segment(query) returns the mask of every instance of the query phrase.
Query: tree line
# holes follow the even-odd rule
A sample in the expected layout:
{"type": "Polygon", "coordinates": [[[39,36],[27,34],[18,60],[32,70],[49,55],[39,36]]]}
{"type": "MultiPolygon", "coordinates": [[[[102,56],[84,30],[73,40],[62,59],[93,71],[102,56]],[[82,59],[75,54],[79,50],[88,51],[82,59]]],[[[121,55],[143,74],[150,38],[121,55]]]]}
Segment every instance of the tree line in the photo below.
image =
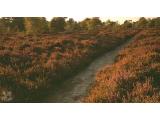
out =
{"type": "Polygon", "coordinates": [[[66,31],[71,32],[81,30],[89,30],[94,29],[101,25],[102,25],[102,23],[98,17],[88,18],[81,22],[74,21],[74,19],[70,18],[67,20],[66,21],[67,17],[54,17],[51,21],[47,21],[45,17],[4,17],[0,18],[0,33],[9,33],[20,32],[24,32],[28,34],[35,34],[52,33],[62,32],[66,31]]]}
{"type": "Polygon", "coordinates": [[[134,22],[131,20],[127,20],[122,24],[121,25],[117,22],[115,22],[108,20],[106,22],[102,22],[99,18],[100,17],[87,18],[82,21],[78,22],[71,18],[67,19],[67,17],[53,17],[51,21],[47,21],[45,17],[1,17],[0,20],[0,33],[7,33],[24,32],[27,34],[34,34],[53,33],[64,32],[64,31],[68,32],[72,32],[82,30],[94,30],[98,28],[104,27],[113,28],[121,27],[126,28],[141,28],[160,27],[160,17],[154,18],[150,19],[152,18],[147,19],[143,17],[141,17],[138,21],[134,22]]]}

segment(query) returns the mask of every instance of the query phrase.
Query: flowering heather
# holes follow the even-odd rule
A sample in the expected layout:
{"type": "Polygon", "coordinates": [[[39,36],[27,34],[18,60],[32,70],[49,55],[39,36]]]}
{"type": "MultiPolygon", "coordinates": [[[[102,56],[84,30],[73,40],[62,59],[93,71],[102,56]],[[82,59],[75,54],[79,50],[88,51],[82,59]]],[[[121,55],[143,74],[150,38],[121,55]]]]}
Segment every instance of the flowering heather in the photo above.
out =
{"type": "Polygon", "coordinates": [[[82,100],[85,102],[160,102],[160,86],[159,82],[160,78],[160,30],[152,29],[147,29],[142,31],[134,37],[132,43],[125,48],[124,50],[120,51],[120,52],[116,59],[114,64],[108,67],[108,66],[105,67],[97,73],[96,80],[92,87],[91,88],[89,94],[82,100]]]}
{"type": "Polygon", "coordinates": [[[37,98],[42,97],[43,92],[48,89],[55,86],[59,83],[74,75],[88,64],[97,56],[112,49],[120,44],[124,43],[128,38],[136,34],[136,30],[129,31],[125,30],[121,30],[118,32],[111,32],[103,29],[92,32],[82,32],[68,33],[70,34],[64,33],[59,33],[55,35],[44,34],[35,36],[19,34],[15,34],[4,36],[0,38],[0,102],[7,102],[11,101],[16,102],[27,102],[37,98]]]}

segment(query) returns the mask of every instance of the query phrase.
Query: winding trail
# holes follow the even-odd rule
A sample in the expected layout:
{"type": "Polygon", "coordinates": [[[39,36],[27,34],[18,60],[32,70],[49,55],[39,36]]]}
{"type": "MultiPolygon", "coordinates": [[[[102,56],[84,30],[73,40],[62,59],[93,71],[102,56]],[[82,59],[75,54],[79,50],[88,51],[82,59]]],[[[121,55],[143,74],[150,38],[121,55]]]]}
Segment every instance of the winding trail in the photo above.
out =
{"type": "Polygon", "coordinates": [[[48,97],[44,99],[44,102],[61,103],[78,103],[82,101],[80,101],[81,97],[86,95],[90,86],[95,80],[95,76],[98,71],[104,66],[113,64],[116,56],[117,56],[118,52],[130,43],[132,40],[130,39],[125,43],[122,45],[121,45],[113,50],[109,52],[108,52],[101,57],[100,57],[95,60],[84,70],[72,78],[63,82],[63,83],[60,88],[50,92],[48,97]]]}

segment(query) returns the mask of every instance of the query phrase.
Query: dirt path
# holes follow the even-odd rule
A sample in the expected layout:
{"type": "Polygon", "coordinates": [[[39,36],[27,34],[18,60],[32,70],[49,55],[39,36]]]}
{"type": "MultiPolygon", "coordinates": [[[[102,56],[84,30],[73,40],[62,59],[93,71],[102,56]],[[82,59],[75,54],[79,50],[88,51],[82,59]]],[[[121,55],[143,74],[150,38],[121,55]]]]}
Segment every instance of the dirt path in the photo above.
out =
{"type": "Polygon", "coordinates": [[[74,77],[72,79],[68,80],[61,85],[61,88],[53,91],[50,91],[50,96],[49,96],[43,101],[46,102],[64,103],[74,103],[72,102],[78,103],[80,102],[80,98],[85,95],[86,95],[90,85],[92,84],[95,79],[95,76],[98,70],[99,70],[104,66],[109,65],[113,63],[115,58],[120,50],[122,49],[132,41],[130,39],[129,41],[113,50],[109,52],[108,52],[101,57],[100,57],[92,62],[86,69],[78,74],[74,77]]]}

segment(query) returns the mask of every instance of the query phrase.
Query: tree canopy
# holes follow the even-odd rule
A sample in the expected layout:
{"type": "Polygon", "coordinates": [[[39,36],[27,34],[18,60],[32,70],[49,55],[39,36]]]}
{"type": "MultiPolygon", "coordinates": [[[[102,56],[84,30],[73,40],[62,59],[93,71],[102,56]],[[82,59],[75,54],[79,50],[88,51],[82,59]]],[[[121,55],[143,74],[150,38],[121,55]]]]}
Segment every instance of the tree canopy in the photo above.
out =
{"type": "Polygon", "coordinates": [[[138,21],[134,22],[130,20],[128,20],[124,21],[124,23],[120,25],[119,23],[114,21],[108,20],[104,22],[103,22],[97,17],[87,18],[82,21],[78,22],[76,21],[72,18],[66,19],[68,17],[53,17],[51,21],[47,21],[45,17],[1,17],[0,20],[0,32],[1,34],[5,33],[9,33],[22,32],[29,34],[35,34],[52,33],[65,32],[63,31],[71,32],[83,30],[91,31],[89,30],[95,30],[98,28],[104,27],[107,29],[116,30],[114,29],[118,30],[119,27],[128,28],[160,28],[160,17],[154,18],[149,18],[141,17],[138,21]]]}
{"type": "Polygon", "coordinates": [[[61,32],[65,30],[65,23],[66,25],[65,21],[66,17],[54,17],[50,22],[50,32],[52,33],[57,32],[61,32]]]}
{"type": "Polygon", "coordinates": [[[26,33],[31,34],[37,34],[44,33],[48,32],[48,25],[46,19],[43,17],[26,17],[25,20],[25,25],[26,33]]]}

